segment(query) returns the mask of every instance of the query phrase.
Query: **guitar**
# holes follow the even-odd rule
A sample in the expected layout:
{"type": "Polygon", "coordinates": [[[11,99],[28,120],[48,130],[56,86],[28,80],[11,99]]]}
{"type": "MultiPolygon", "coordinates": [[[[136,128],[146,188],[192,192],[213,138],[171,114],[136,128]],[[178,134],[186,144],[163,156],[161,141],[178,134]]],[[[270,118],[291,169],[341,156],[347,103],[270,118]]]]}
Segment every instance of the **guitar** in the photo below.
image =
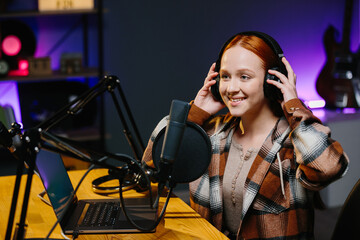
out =
{"type": "Polygon", "coordinates": [[[350,49],[350,35],[352,16],[353,0],[346,0],[344,19],[343,25],[342,42],[337,42],[335,37],[336,35],[336,30],[333,26],[329,26],[325,32],[323,39],[326,55],[326,62],[318,76],[316,83],[316,89],[318,93],[326,102],[326,107],[331,108],[339,108],[352,107],[356,108],[360,107],[360,82],[359,78],[360,68],[359,62],[360,56],[359,51],[356,53],[352,53],[350,49]]]}

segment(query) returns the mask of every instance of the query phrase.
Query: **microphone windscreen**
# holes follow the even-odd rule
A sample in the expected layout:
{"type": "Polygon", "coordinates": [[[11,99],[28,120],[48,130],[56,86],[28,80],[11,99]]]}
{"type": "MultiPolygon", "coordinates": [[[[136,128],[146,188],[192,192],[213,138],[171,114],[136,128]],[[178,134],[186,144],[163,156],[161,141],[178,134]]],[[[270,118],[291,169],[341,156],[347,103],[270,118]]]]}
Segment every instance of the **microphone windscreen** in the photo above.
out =
{"type": "Polygon", "coordinates": [[[171,105],[169,119],[167,124],[163,146],[161,154],[161,159],[166,165],[173,164],[177,157],[178,152],[181,140],[182,140],[183,134],[186,127],[186,121],[190,107],[189,103],[177,100],[173,100],[171,105]]]}
{"type": "MultiPolygon", "coordinates": [[[[205,131],[198,125],[192,122],[186,122],[186,127],[182,139],[176,161],[174,163],[172,170],[172,174],[171,181],[175,183],[187,183],[195,180],[205,173],[210,163],[211,159],[211,145],[210,140],[205,131]]],[[[152,151],[152,155],[155,167],[159,169],[160,158],[166,127],[162,128],[155,138],[152,151]]]]}

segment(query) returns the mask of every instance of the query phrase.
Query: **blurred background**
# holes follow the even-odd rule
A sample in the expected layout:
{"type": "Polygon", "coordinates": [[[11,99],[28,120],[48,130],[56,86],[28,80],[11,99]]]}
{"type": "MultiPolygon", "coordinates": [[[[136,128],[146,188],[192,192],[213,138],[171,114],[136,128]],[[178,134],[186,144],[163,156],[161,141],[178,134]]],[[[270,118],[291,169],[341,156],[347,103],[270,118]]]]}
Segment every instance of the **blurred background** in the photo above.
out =
{"type": "MultiPolygon", "coordinates": [[[[297,75],[298,96],[307,104],[314,103],[314,111],[333,131],[334,138],[340,141],[352,161],[348,175],[322,193],[327,204],[332,207],[340,207],[357,179],[359,166],[356,162],[360,155],[357,145],[359,137],[358,108],[324,109],[324,100],[316,90],[317,79],[327,60],[324,39],[325,32],[333,25],[335,42],[342,42],[345,32],[349,40],[351,52],[357,52],[360,42],[360,30],[359,1],[321,0],[313,1],[279,0],[269,1],[265,0],[245,1],[237,0],[209,1],[125,0],[86,1],[92,3],[86,10],[77,12],[69,9],[72,1],[55,1],[65,12],[48,13],[51,6],[40,5],[41,0],[2,0],[0,17],[2,46],[2,58],[10,69],[0,74],[0,105],[13,107],[15,121],[22,122],[25,128],[30,128],[48,117],[72,99],[96,84],[105,74],[117,76],[140,133],[142,141],[145,145],[158,121],[168,113],[173,99],[191,101],[201,87],[211,64],[215,61],[222,45],[230,36],[243,31],[262,31],[274,37],[279,43],[297,75]],[[5,36],[16,35],[22,44],[18,53],[6,52],[5,36]],[[27,59],[27,67],[20,67],[20,59],[27,59]],[[40,68],[39,63],[46,67],[40,68]]],[[[58,131],[71,132],[71,136],[111,152],[133,154],[123,134],[123,126],[116,112],[111,96],[105,92],[100,101],[91,104],[73,120],[64,122],[58,131]],[[92,134],[94,130],[101,135],[101,144],[92,134]]]]}

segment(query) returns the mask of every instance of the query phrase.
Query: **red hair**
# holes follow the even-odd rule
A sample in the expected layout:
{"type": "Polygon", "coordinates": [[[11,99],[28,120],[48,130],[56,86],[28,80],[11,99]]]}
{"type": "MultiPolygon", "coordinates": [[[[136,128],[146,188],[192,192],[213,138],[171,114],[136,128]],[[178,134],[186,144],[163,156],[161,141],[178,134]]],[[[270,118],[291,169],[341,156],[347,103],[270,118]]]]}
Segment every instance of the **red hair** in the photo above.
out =
{"type": "Polygon", "coordinates": [[[269,69],[278,65],[278,58],[275,53],[269,45],[262,39],[256,36],[252,35],[243,35],[239,34],[226,46],[223,53],[230,48],[236,45],[238,45],[252,52],[258,56],[261,60],[263,64],[263,66],[266,71],[269,69]]]}

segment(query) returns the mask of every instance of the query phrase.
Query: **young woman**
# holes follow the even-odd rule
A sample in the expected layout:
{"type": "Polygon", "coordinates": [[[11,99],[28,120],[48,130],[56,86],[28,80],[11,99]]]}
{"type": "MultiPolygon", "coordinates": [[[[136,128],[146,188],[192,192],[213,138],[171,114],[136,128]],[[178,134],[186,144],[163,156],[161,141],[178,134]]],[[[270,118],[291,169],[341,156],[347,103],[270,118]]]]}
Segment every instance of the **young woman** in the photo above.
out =
{"type": "MultiPolygon", "coordinates": [[[[340,177],[347,171],[348,159],[339,143],[330,138],[330,130],[319,121],[304,105],[297,97],[296,84],[296,77],[289,63],[283,55],[281,48],[273,38],[261,32],[243,32],[235,35],[226,42],[220,52],[218,61],[212,65],[203,85],[192,104],[187,120],[198,123],[210,136],[213,152],[212,159],[207,172],[201,177],[190,184],[191,206],[200,214],[232,239],[313,239],[314,209],[319,190],[340,177]],[[230,111],[224,115],[215,114],[225,107],[230,111]]],[[[144,162],[151,162],[151,140],[144,155],[144,162]]]]}

